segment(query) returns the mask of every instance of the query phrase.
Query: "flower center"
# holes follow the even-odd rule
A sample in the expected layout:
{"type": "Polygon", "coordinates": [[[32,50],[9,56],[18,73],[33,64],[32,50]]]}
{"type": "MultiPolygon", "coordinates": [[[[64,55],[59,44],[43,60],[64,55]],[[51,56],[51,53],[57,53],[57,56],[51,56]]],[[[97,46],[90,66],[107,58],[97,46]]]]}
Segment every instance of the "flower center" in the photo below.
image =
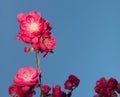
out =
{"type": "Polygon", "coordinates": [[[43,43],[44,45],[48,45],[50,41],[49,38],[45,38],[44,40],[43,38],[43,43]]]}
{"type": "Polygon", "coordinates": [[[19,95],[15,92],[11,95],[14,97],[19,97],[19,95]]]}
{"type": "Polygon", "coordinates": [[[38,24],[33,22],[33,24],[32,22],[29,26],[29,30],[32,31],[37,31],[38,29],[38,24]]]}
{"type": "Polygon", "coordinates": [[[31,75],[27,73],[27,74],[24,75],[24,80],[28,82],[29,81],[31,80],[31,75]]]}

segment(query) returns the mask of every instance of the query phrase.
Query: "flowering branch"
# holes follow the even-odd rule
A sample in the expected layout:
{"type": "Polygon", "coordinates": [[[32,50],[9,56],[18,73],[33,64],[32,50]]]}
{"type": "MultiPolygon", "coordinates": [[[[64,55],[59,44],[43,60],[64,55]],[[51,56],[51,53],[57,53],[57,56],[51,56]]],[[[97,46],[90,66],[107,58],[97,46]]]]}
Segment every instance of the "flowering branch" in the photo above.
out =
{"type": "Polygon", "coordinates": [[[49,52],[52,53],[56,45],[56,42],[53,35],[51,31],[52,27],[51,27],[49,22],[42,17],[41,16],[39,12],[31,12],[28,14],[22,13],[18,14],[17,18],[20,24],[20,31],[16,38],[19,40],[21,40],[26,43],[31,44],[32,47],[25,47],[24,50],[26,53],[30,52],[35,51],[36,55],[36,58],[37,68],[27,67],[22,68],[18,69],[18,73],[15,75],[14,79],[14,83],[9,88],[9,94],[14,97],[33,97],[33,95],[35,95],[36,91],[35,93],[34,89],[39,87],[40,89],[40,97],[71,97],[73,90],[78,86],[80,81],[76,76],[72,75],[70,75],[66,81],[65,80],[64,87],[67,91],[68,89],[68,93],[65,93],[65,92],[61,90],[61,86],[59,85],[52,87],[52,93],[49,93],[51,88],[47,85],[43,85],[42,82],[42,75],[40,71],[40,57],[39,52],[43,53],[44,58],[49,52]]]}

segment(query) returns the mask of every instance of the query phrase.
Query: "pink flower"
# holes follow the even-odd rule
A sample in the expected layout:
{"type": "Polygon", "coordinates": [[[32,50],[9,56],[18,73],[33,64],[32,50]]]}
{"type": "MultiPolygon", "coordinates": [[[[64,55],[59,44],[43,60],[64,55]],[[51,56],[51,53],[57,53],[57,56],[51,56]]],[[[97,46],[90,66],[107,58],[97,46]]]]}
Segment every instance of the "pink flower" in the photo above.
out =
{"type": "Polygon", "coordinates": [[[56,45],[55,39],[54,38],[52,34],[45,34],[42,36],[41,37],[39,41],[39,47],[42,53],[44,53],[45,56],[48,52],[52,52],[56,45]]]}
{"type": "Polygon", "coordinates": [[[80,82],[80,80],[74,75],[70,75],[68,79],[69,79],[70,82],[76,86],[78,86],[80,82]]]}
{"type": "Polygon", "coordinates": [[[73,88],[73,87],[72,83],[68,80],[67,79],[64,85],[64,88],[70,90],[74,89],[73,88]]]}
{"type": "Polygon", "coordinates": [[[107,86],[111,89],[115,89],[118,83],[116,79],[112,78],[111,77],[108,81],[107,86]]]}
{"type": "Polygon", "coordinates": [[[29,12],[28,14],[22,13],[18,14],[17,18],[20,23],[20,31],[18,35],[17,34],[17,39],[20,39],[27,43],[32,43],[32,39],[36,37],[40,37],[40,36],[42,33],[44,29],[43,30],[44,26],[44,20],[41,16],[39,12],[29,12]]]}
{"type": "MultiPolygon", "coordinates": [[[[113,78],[111,78],[108,80],[106,80],[103,76],[101,79],[96,82],[96,85],[94,89],[95,89],[95,90],[99,95],[103,95],[105,97],[117,97],[117,95],[115,91],[115,88],[117,92],[117,89],[118,85],[117,87],[118,83],[117,80],[113,78]]],[[[100,96],[100,97],[101,97],[102,96],[100,96]]]]}
{"type": "Polygon", "coordinates": [[[80,81],[75,75],[71,75],[67,78],[69,79],[65,81],[64,86],[65,89],[71,90],[79,85],[80,81]]]}
{"type": "Polygon", "coordinates": [[[39,12],[29,12],[28,14],[22,13],[18,14],[17,18],[20,23],[20,33],[19,34],[22,40],[24,37],[30,38],[30,39],[36,36],[40,36],[40,33],[41,35],[43,28],[44,24],[43,20],[44,21],[39,12]]]}
{"type": "Polygon", "coordinates": [[[48,33],[49,33],[52,28],[50,25],[50,23],[46,20],[42,18],[39,12],[33,11],[35,12],[29,12],[28,14],[22,13],[18,14],[17,17],[18,22],[19,20],[20,26],[20,31],[16,38],[16,39],[20,39],[27,43],[31,43],[29,44],[36,42],[37,42],[38,38],[42,35],[48,33]]]}
{"type": "Polygon", "coordinates": [[[11,85],[8,89],[9,94],[14,97],[24,97],[24,93],[22,89],[19,87],[13,84],[14,85],[11,85]]]}
{"type": "Polygon", "coordinates": [[[10,95],[14,97],[34,97],[32,96],[36,94],[34,90],[33,89],[35,88],[25,87],[27,86],[23,87],[17,86],[14,84],[12,85],[8,88],[8,90],[10,95]]]}
{"type": "Polygon", "coordinates": [[[53,87],[53,97],[61,97],[61,92],[62,94],[61,87],[59,85],[55,85],[57,86],[53,87]]]}
{"type": "Polygon", "coordinates": [[[36,86],[38,83],[38,78],[40,74],[40,70],[30,67],[24,67],[26,68],[22,68],[18,69],[18,73],[14,76],[14,83],[18,86],[27,86],[31,87],[32,86],[36,86]]]}
{"type": "Polygon", "coordinates": [[[42,91],[44,94],[48,94],[51,88],[47,85],[43,85],[45,86],[42,86],[42,91]]]}
{"type": "MultiPolygon", "coordinates": [[[[40,14],[40,13],[35,11],[33,12],[29,12],[28,14],[22,13],[21,13],[17,15],[17,20],[19,21],[20,25],[20,31],[18,35],[16,37],[17,40],[22,40],[23,42],[31,44],[34,49],[38,49],[42,52],[44,56],[47,55],[48,52],[51,52],[52,54],[54,47],[55,49],[56,43],[56,42],[53,35],[52,35],[50,31],[51,31],[52,28],[48,20],[43,19],[40,14]]],[[[29,52],[29,49],[27,48],[24,49],[25,52],[29,52]]]]}

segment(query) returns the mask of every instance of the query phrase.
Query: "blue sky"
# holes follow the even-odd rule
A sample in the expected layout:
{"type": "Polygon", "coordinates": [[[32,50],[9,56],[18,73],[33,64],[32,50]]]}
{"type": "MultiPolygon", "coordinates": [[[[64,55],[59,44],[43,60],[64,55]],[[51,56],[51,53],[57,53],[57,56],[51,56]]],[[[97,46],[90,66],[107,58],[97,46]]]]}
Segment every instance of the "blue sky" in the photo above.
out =
{"type": "MultiPolygon", "coordinates": [[[[23,12],[27,13],[30,11],[36,11],[40,12],[43,17],[49,20],[53,27],[52,31],[54,35],[57,42],[57,46],[54,51],[54,54],[48,54],[44,59],[41,54],[41,69],[43,76],[43,83],[51,86],[59,84],[63,87],[64,82],[70,74],[73,74],[80,78],[81,81],[79,86],[73,93],[73,97],[92,97],[95,93],[94,91],[95,81],[104,76],[108,79],[112,77],[116,78],[120,83],[120,0],[11,0],[1,0],[0,7],[0,29],[1,27],[0,34],[0,66],[1,64],[0,73],[0,95],[3,97],[10,97],[7,90],[9,86],[13,83],[13,77],[16,73],[18,68],[29,66],[36,67],[35,53],[31,53],[27,54],[23,52],[23,48],[27,45],[22,42],[15,39],[15,38],[19,31],[19,24],[16,19],[17,14],[23,12]]],[[[34,97],[39,97],[38,93],[39,95],[38,88],[37,93],[34,97]]]]}

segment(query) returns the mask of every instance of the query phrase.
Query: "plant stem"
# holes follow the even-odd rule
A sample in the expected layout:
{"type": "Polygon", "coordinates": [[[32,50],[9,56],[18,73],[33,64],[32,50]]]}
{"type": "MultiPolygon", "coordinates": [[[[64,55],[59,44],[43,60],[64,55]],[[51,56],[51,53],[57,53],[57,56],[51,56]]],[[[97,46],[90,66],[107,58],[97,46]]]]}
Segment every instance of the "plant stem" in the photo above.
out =
{"type": "MultiPolygon", "coordinates": [[[[36,59],[37,63],[37,67],[40,71],[40,61],[39,50],[36,50],[36,59]]],[[[42,77],[41,72],[39,76],[40,86],[40,93],[41,91],[40,97],[43,97],[42,88],[42,77]]]]}

